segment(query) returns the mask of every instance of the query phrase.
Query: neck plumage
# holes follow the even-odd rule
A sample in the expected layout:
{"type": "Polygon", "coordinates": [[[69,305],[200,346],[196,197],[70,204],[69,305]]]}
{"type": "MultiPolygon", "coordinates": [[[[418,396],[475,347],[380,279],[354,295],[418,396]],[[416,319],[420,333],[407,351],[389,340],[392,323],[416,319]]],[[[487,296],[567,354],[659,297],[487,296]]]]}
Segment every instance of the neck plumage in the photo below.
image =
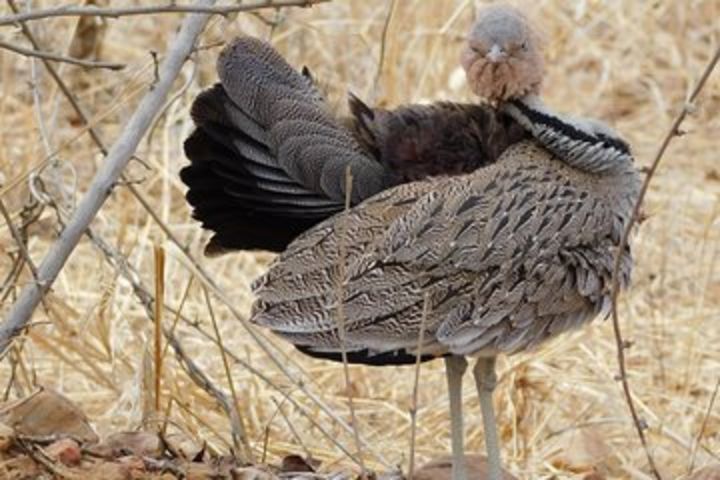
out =
{"type": "Polygon", "coordinates": [[[501,108],[518,122],[538,141],[561,160],[575,168],[594,174],[603,175],[620,173],[632,165],[633,160],[629,145],[619,137],[617,133],[604,124],[596,120],[560,115],[548,109],[536,95],[529,95],[520,99],[515,99],[503,104],[501,108]]]}

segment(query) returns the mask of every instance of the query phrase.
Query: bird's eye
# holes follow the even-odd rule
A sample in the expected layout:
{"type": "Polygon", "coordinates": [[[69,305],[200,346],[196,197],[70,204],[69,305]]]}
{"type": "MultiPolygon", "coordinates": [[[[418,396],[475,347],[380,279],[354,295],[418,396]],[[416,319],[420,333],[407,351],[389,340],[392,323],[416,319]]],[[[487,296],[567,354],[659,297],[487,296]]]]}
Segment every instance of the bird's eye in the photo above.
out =
{"type": "Polygon", "coordinates": [[[527,42],[523,42],[521,45],[521,49],[524,51],[528,49],[528,44],[527,42]]]}

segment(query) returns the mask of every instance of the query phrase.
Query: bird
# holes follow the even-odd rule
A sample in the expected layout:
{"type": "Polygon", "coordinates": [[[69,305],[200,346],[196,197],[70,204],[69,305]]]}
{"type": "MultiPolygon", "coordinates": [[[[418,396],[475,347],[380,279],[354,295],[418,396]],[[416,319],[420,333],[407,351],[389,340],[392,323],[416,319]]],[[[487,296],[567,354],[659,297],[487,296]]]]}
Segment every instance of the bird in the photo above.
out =
{"type": "MultiPolygon", "coordinates": [[[[308,73],[295,71],[268,43],[244,36],[229,44],[217,60],[220,83],[198,97],[191,111],[197,128],[184,145],[191,164],[180,173],[196,218],[215,233],[205,253],[216,254],[235,249],[264,249],[280,253],[267,272],[255,281],[251,323],[270,329],[308,355],[329,360],[376,365],[406,364],[444,358],[449,392],[454,480],[465,480],[461,387],[469,356],[477,359],[473,372],[480,401],[490,479],[500,480],[502,472],[492,399],[496,356],[532,349],[558,334],[577,327],[608,311],[614,258],[639,190],[639,178],[628,143],[600,121],[559,114],[546,107],[539,96],[543,67],[538,40],[524,15],[509,6],[491,6],[479,12],[461,57],[471,89],[485,101],[477,104],[444,103],[387,110],[373,109],[351,96],[351,119],[335,118],[308,73]]],[[[620,286],[627,288],[633,260],[628,246],[621,253],[620,286]]]]}

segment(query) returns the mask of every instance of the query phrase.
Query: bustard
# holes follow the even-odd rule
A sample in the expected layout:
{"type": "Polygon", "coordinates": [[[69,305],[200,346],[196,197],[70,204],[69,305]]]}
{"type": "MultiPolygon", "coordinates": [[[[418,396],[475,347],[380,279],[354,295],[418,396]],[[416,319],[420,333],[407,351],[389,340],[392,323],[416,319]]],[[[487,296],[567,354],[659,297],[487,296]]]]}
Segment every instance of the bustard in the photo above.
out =
{"type": "MultiPolygon", "coordinates": [[[[614,254],[638,192],[639,181],[627,144],[600,122],[562,116],[548,110],[537,97],[543,69],[536,38],[523,17],[508,7],[483,9],[472,30],[462,60],[472,89],[494,105],[442,104],[404,107],[394,111],[372,110],[356,99],[351,101],[354,117],[345,123],[331,115],[309,76],[296,73],[269,44],[250,38],[239,38],[224,50],[217,62],[221,83],[199,96],[192,109],[197,128],[185,145],[192,164],[181,172],[195,216],[216,233],[207,249],[211,253],[232,249],[262,248],[282,252],[266,274],[256,282],[252,322],[267,327],[311,356],[340,361],[344,351],[349,362],[382,365],[445,357],[450,403],[454,480],[465,480],[460,392],[467,356],[477,357],[474,374],[480,399],[491,480],[502,478],[492,399],[497,354],[520,352],[586,322],[607,310],[614,254]],[[425,344],[416,350],[422,324],[425,344]],[[337,313],[342,304],[342,337],[337,313]],[[346,170],[352,173],[352,183],[346,183],[346,170]],[[343,209],[347,194],[352,208],[343,209]],[[540,67],[538,76],[526,73],[540,67]]],[[[632,262],[629,249],[622,252],[621,286],[628,284],[632,262]]]]}

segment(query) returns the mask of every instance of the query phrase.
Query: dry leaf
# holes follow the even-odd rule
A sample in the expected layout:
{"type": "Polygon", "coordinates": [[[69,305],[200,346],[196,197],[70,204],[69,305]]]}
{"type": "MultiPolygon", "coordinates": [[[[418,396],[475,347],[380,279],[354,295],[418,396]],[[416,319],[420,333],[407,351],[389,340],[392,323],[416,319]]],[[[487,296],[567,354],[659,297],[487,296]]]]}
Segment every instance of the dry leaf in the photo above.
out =
{"type": "MultiPolygon", "coordinates": [[[[414,473],[412,480],[450,480],[452,469],[452,458],[448,456],[430,462],[424,465],[414,473]]],[[[479,455],[465,455],[467,474],[467,478],[478,479],[482,479],[487,478],[487,462],[486,457],[479,455]]],[[[503,470],[503,480],[517,480],[517,478],[506,471],[503,470]]]]}
{"type": "Polygon", "coordinates": [[[312,459],[307,460],[298,455],[288,455],[283,458],[280,468],[281,472],[315,472],[320,463],[319,461],[312,459]]]}
{"type": "Polygon", "coordinates": [[[573,430],[557,437],[557,450],[560,452],[551,458],[551,462],[554,467],[572,473],[591,473],[602,474],[607,468],[607,460],[610,455],[610,450],[605,442],[603,434],[599,429],[589,428],[583,428],[578,430],[573,430]]]}
{"type": "Polygon", "coordinates": [[[0,421],[11,427],[19,434],[35,437],[70,437],[84,443],[95,443],[98,438],[83,412],[69,399],[49,388],[42,388],[36,392],[25,398],[12,402],[0,409],[0,421]]]}
{"type": "Polygon", "coordinates": [[[685,480],[720,480],[720,464],[708,466],[701,469],[688,476],[685,480]]]}
{"type": "Polygon", "coordinates": [[[128,480],[132,479],[131,468],[127,465],[115,462],[100,462],[87,472],[87,478],[93,479],[114,480],[128,480]]]}
{"type": "Polygon", "coordinates": [[[58,461],[64,465],[69,467],[78,465],[82,459],[82,453],[79,444],[75,441],[66,437],[53,443],[44,449],[48,456],[58,461]]]}
{"type": "Polygon", "coordinates": [[[269,473],[269,472],[261,470],[255,467],[244,467],[240,468],[235,468],[230,471],[233,480],[276,480],[278,477],[269,473]]]}
{"type": "Polygon", "coordinates": [[[207,464],[201,463],[192,463],[187,465],[185,469],[186,480],[209,480],[219,478],[223,478],[218,472],[217,468],[207,464]]]}
{"type": "Polygon", "coordinates": [[[164,440],[169,450],[176,455],[190,461],[201,461],[202,453],[204,449],[204,445],[199,443],[184,433],[179,432],[175,432],[164,435],[164,440]]]}
{"type": "Polygon", "coordinates": [[[12,446],[14,442],[15,434],[14,430],[10,427],[0,422],[0,452],[3,452],[7,450],[12,446]]]}
{"type": "Polygon", "coordinates": [[[156,457],[162,454],[163,446],[160,438],[157,433],[140,431],[138,432],[121,432],[113,434],[109,436],[97,446],[93,448],[93,452],[106,457],[112,457],[130,455],[156,457]]]}

